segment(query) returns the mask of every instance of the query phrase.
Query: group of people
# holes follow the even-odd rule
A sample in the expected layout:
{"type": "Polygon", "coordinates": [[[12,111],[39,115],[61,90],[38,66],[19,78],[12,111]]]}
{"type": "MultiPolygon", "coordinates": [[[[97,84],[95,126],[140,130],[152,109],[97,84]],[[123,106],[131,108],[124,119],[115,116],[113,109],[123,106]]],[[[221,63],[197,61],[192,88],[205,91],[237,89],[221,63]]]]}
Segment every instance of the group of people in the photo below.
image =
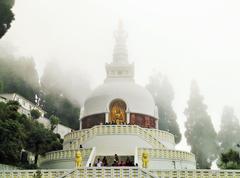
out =
{"type": "Polygon", "coordinates": [[[118,156],[116,153],[114,156],[114,160],[112,164],[111,165],[109,164],[108,163],[106,156],[104,156],[102,160],[99,157],[96,163],[95,162],[95,166],[99,167],[108,166],[115,166],[113,167],[120,166],[134,166],[134,162],[131,160],[130,159],[128,156],[125,161],[120,160],[122,161],[120,161],[118,156]]]}

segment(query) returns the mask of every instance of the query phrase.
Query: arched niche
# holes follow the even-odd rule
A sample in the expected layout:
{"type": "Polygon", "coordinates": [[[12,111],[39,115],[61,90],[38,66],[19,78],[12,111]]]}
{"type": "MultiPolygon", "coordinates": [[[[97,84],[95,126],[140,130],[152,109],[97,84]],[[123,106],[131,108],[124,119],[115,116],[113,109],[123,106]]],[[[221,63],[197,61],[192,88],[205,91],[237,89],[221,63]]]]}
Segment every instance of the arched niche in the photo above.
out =
{"type": "Polygon", "coordinates": [[[127,106],[125,102],[121,99],[115,99],[110,103],[109,108],[109,112],[110,110],[109,117],[109,122],[112,123],[118,124],[122,124],[127,122],[126,119],[126,112],[127,106]]]}

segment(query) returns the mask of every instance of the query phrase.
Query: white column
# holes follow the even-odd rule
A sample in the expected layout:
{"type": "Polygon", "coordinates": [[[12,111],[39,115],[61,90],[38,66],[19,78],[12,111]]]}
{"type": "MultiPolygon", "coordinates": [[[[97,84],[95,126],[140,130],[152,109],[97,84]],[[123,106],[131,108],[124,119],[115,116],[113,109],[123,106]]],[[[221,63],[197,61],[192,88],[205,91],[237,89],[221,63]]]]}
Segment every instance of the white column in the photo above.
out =
{"type": "Polygon", "coordinates": [[[105,122],[108,123],[109,121],[109,112],[106,112],[105,115],[105,122]]]}
{"type": "Polygon", "coordinates": [[[158,129],[158,125],[159,119],[156,119],[155,121],[156,129],[158,129]]]}
{"type": "Polygon", "coordinates": [[[127,124],[131,123],[130,122],[130,112],[127,112],[127,124]]]}
{"type": "Polygon", "coordinates": [[[80,126],[79,128],[81,131],[82,127],[82,119],[80,119],[80,126]]]}

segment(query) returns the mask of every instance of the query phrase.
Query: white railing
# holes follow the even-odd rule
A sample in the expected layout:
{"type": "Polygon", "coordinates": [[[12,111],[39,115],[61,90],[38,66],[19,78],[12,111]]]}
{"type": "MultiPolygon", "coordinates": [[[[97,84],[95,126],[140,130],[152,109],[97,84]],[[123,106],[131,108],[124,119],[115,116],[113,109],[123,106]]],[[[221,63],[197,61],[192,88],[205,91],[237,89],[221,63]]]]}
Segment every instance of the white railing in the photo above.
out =
{"type": "MultiPolygon", "coordinates": [[[[71,169],[60,169],[54,170],[50,169],[46,170],[39,170],[40,174],[41,174],[42,178],[71,177],[86,178],[97,178],[95,177],[104,178],[111,178],[115,177],[122,178],[157,178],[155,177],[164,178],[240,178],[240,170],[204,170],[200,169],[192,170],[151,170],[141,169],[137,167],[104,167],[100,168],[90,167],[88,168],[82,168],[73,170],[71,169]]],[[[0,171],[0,178],[32,178],[37,175],[37,170],[7,170],[5,171],[0,171]]]]}
{"type": "Polygon", "coordinates": [[[146,170],[136,167],[104,167],[100,168],[92,167],[90,168],[82,168],[76,169],[59,177],[60,178],[70,178],[74,177],[85,178],[98,178],[96,177],[103,178],[157,178],[157,176],[153,175],[154,174],[146,170]]]}
{"type": "MultiPolygon", "coordinates": [[[[173,144],[175,144],[174,135],[166,131],[155,129],[151,129],[139,127],[141,128],[146,130],[147,131],[152,135],[162,140],[169,142],[173,144]]],[[[77,131],[71,132],[65,135],[64,140],[78,139],[79,138],[83,135],[82,134],[86,133],[89,129],[82,129],[77,131]]],[[[127,127],[131,129],[131,128],[138,127],[137,125],[99,125],[97,126],[104,127],[121,127],[125,128],[127,127]]],[[[122,131],[127,131],[123,129],[122,131]]],[[[96,127],[95,125],[94,127],[96,127]]]]}
{"type": "Polygon", "coordinates": [[[81,152],[83,159],[84,160],[88,160],[90,153],[91,155],[92,148],[86,148],[88,149],[83,149],[67,150],[62,150],[45,153],[47,154],[45,156],[41,156],[38,161],[39,166],[40,165],[45,162],[48,161],[56,160],[67,159],[75,159],[76,152],[79,151],[81,152]]]}
{"type": "Polygon", "coordinates": [[[15,170],[9,171],[11,170],[4,171],[0,171],[0,177],[3,178],[33,178],[40,174],[42,178],[53,178],[60,177],[60,176],[65,174],[69,172],[71,170],[67,169],[60,169],[52,170],[46,169],[48,170],[15,170]]]}
{"type": "Polygon", "coordinates": [[[18,170],[19,168],[15,166],[4,164],[0,164],[0,171],[3,170],[18,170]]]}
{"type": "Polygon", "coordinates": [[[149,133],[160,140],[162,140],[170,143],[175,145],[175,142],[174,135],[166,131],[155,129],[146,129],[149,133]]]}
{"type": "Polygon", "coordinates": [[[90,155],[86,164],[86,167],[90,167],[90,163],[92,165],[94,165],[94,162],[96,154],[96,147],[93,147],[90,155]]]}
{"type": "Polygon", "coordinates": [[[101,135],[119,135],[123,134],[136,135],[142,138],[153,146],[153,148],[162,148],[162,149],[166,148],[160,141],[160,139],[159,139],[148,131],[148,129],[142,128],[136,125],[99,125],[91,128],[73,132],[66,135],[64,139],[64,149],[75,149],[88,140],[93,137],[101,135]],[[68,147],[65,145],[69,145],[68,147]]]}
{"type": "Polygon", "coordinates": [[[164,177],[171,178],[239,178],[240,176],[240,170],[209,170],[198,169],[194,170],[150,170],[153,174],[158,176],[160,178],[166,178],[164,177]]]}
{"type": "Polygon", "coordinates": [[[148,152],[150,159],[157,159],[159,158],[164,159],[179,160],[183,160],[188,161],[195,162],[195,155],[191,153],[183,151],[173,150],[164,149],[160,149],[142,148],[138,148],[138,158],[140,161],[142,157],[142,153],[145,151],[148,152]]]}

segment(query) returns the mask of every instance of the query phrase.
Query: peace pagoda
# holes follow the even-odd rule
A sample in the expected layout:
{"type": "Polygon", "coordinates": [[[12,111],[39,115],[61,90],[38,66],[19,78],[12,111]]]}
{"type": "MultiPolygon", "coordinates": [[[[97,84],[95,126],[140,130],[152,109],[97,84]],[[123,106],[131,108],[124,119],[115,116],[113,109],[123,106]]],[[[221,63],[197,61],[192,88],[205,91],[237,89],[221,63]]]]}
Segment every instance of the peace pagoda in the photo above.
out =
{"type": "Polygon", "coordinates": [[[116,154],[118,163],[128,161],[132,165],[126,165],[133,169],[143,168],[153,173],[161,169],[196,169],[195,155],[188,152],[175,150],[175,143],[173,134],[158,129],[159,120],[158,109],[152,96],[148,90],[134,82],[134,63],[129,63],[128,58],[128,53],[126,45],[127,35],[123,28],[122,23],[119,23],[119,27],[115,33],[115,43],[112,62],[106,65],[106,78],[103,84],[96,88],[86,100],[81,110],[80,119],[80,130],[71,132],[64,136],[63,150],[51,152],[40,158],[38,163],[41,169],[75,169],[75,156],[78,152],[81,156],[82,166],[86,168],[95,167],[98,160],[107,159],[108,165],[102,165],[100,169],[110,168],[113,166],[117,167],[116,162],[116,154]]]}

